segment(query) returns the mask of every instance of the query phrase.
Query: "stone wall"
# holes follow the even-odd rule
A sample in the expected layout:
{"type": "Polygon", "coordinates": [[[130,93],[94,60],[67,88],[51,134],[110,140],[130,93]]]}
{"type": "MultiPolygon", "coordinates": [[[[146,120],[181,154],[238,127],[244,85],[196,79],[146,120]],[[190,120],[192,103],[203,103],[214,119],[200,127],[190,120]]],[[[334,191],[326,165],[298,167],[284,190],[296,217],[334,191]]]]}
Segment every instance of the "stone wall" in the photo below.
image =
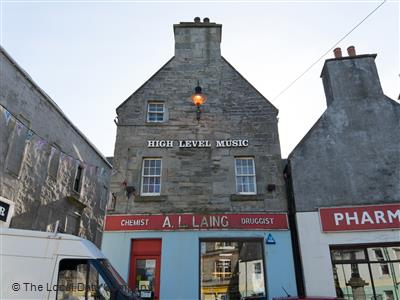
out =
{"type": "Polygon", "coordinates": [[[286,211],[286,201],[277,124],[277,109],[234,69],[220,54],[221,25],[213,23],[183,23],[174,25],[175,39],[175,56],[118,108],[118,126],[114,157],[114,167],[118,173],[112,178],[112,189],[117,197],[116,208],[112,213],[218,212],[286,211]],[[235,187],[235,158],[239,156],[254,157],[256,170],[257,195],[237,195],[235,187]],[[149,197],[140,195],[142,164],[143,158],[156,157],[162,158],[161,195],[149,197]],[[166,121],[161,123],[150,123],[145,119],[148,101],[164,102],[166,121]],[[200,122],[196,120],[196,109],[190,98],[198,81],[207,97],[207,101],[201,108],[202,112],[200,122]],[[220,148],[215,147],[216,140],[229,139],[246,139],[249,143],[248,147],[220,148]],[[179,140],[209,140],[212,146],[204,148],[180,148],[177,144],[179,140]],[[150,140],[173,140],[176,145],[171,148],[148,148],[146,142],[150,140]],[[135,190],[131,197],[127,197],[126,186],[133,186],[135,190]]]}
{"type": "Polygon", "coordinates": [[[103,219],[105,213],[104,204],[108,200],[109,178],[111,167],[105,159],[84,136],[67,118],[58,107],[11,58],[5,51],[1,48],[0,108],[0,196],[13,201],[15,205],[15,212],[11,222],[11,227],[24,229],[45,230],[53,230],[58,219],[60,229],[69,233],[78,234],[100,245],[103,219]],[[74,187],[78,165],[82,167],[82,179],[79,186],[75,192],[74,187]],[[7,117],[6,110],[13,116],[7,117]]]}

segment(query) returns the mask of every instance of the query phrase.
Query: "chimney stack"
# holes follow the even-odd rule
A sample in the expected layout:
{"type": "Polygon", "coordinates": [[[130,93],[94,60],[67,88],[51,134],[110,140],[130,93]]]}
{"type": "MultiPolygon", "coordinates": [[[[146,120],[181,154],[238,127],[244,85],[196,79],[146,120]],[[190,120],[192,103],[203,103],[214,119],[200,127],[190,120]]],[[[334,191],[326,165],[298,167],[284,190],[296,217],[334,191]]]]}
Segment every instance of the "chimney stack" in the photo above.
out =
{"type": "Polygon", "coordinates": [[[348,55],[351,57],[355,57],[356,55],[355,47],[353,46],[349,46],[347,49],[348,55]]]}
{"type": "Polygon", "coordinates": [[[336,47],[333,51],[334,53],[334,57],[337,58],[341,58],[342,56],[342,52],[340,47],[337,48],[336,47]]]}
{"type": "Polygon", "coordinates": [[[204,18],[202,23],[200,17],[196,17],[193,22],[182,22],[174,25],[175,47],[175,59],[187,60],[194,59],[209,61],[219,59],[221,58],[221,53],[220,49],[222,25],[211,22],[209,18],[204,18]]]}
{"type": "Polygon", "coordinates": [[[331,105],[333,101],[348,101],[348,103],[353,103],[364,98],[381,96],[383,94],[375,62],[376,54],[356,55],[355,46],[351,46],[347,48],[348,56],[346,57],[342,57],[340,48],[333,49],[335,58],[326,60],[321,75],[325,91],[327,106],[331,105]]]}

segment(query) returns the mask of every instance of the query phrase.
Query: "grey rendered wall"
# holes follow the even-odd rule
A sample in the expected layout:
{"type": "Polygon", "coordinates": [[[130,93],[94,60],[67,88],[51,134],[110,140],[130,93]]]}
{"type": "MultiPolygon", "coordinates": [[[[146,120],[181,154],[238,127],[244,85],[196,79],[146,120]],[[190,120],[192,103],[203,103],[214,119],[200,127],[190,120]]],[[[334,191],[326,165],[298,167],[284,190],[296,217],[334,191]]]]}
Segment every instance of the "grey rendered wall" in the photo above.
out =
{"type": "Polygon", "coordinates": [[[395,203],[400,201],[400,105],[383,94],[374,62],[375,55],[364,55],[351,58],[326,61],[322,75],[328,104],[328,108],[306,136],[289,156],[291,166],[293,187],[297,211],[312,211],[320,207],[344,205],[364,205],[378,203],[395,203]]]}
{"type": "MultiPolygon", "coordinates": [[[[26,134],[26,128],[18,136],[15,120],[11,119],[7,124],[4,113],[0,114],[0,195],[15,202],[15,213],[11,223],[11,227],[26,229],[45,230],[53,229],[57,220],[61,221],[60,226],[67,226],[66,221],[67,216],[75,218],[74,212],[78,211],[82,213],[78,226],[79,234],[99,244],[101,240],[101,234],[104,212],[100,207],[100,199],[105,197],[104,192],[104,187],[109,188],[109,178],[104,174],[110,174],[111,167],[103,158],[75,128],[66,120],[64,116],[27,76],[2,50],[1,53],[0,104],[46,141],[43,145],[38,146],[38,136],[34,135],[30,140],[25,140],[26,134]],[[55,144],[63,152],[92,166],[97,166],[97,169],[85,168],[80,194],[72,190],[76,172],[76,161],[66,156],[59,156],[59,166],[56,178],[49,175],[50,146],[55,144]],[[20,164],[19,172],[13,172],[12,160],[20,164]],[[17,155],[16,149],[21,152],[21,156],[17,155]],[[19,138],[19,146],[15,144],[19,138]],[[102,168],[106,171],[101,175],[102,168]]],[[[54,174],[54,162],[51,167],[54,174]]]]}

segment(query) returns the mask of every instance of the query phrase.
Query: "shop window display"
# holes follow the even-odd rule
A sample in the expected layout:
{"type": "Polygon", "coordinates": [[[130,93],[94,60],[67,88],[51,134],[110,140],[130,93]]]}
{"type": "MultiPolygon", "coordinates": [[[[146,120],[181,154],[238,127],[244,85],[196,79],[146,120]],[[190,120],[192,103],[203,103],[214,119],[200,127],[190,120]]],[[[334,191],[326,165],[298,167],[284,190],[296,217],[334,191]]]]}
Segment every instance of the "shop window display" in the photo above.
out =
{"type": "Polygon", "coordinates": [[[331,255],[333,267],[333,272],[337,296],[347,299],[354,299],[359,300],[368,299],[391,300],[400,300],[400,261],[398,254],[399,245],[380,245],[373,247],[367,246],[331,247],[331,255]]]}
{"type": "Polygon", "coordinates": [[[239,240],[219,241],[211,240],[209,241],[201,241],[201,277],[201,295],[200,299],[205,300],[234,300],[255,299],[251,297],[257,297],[257,299],[266,299],[265,278],[262,240],[239,240]]]}

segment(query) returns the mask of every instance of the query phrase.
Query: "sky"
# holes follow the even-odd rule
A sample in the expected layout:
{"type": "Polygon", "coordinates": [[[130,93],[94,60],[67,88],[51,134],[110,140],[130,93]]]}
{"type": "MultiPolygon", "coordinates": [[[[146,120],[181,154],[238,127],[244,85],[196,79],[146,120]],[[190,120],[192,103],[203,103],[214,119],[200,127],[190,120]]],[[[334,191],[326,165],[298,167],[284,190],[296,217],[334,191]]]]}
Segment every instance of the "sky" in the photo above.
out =
{"type": "MultiPolygon", "coordinates": [[[[74,123],[105,156],[113,156],[116,131],[116,126],[113,121],[116,116],[115,109],[174,55],[173,25],[182,21],[193,21],[194,17],[209,17],[211,22],[222,24],[222,55],[252,84],[279,109],[279,128],[282,156],[286,157],[326,109],[326,102],[320,74],[325,59],[334,57],[331,50],[285,92],[281,92],[379,5],[383,1],[235,1],[136,1],[42,0],[38,1],[0,0],[1,25],[0,30],[0,43],[13,58],[56,103],[74,123]]],[[[346,55],[347,46],[354,45],[358,54],[378,54],[376,62],[384,93],[389,97],[396,100],[400,92],[399,58],[400,54],[399,29],[400,2],[387,0],[379,9],[342,41],[338,45],[346,55]]]]}

